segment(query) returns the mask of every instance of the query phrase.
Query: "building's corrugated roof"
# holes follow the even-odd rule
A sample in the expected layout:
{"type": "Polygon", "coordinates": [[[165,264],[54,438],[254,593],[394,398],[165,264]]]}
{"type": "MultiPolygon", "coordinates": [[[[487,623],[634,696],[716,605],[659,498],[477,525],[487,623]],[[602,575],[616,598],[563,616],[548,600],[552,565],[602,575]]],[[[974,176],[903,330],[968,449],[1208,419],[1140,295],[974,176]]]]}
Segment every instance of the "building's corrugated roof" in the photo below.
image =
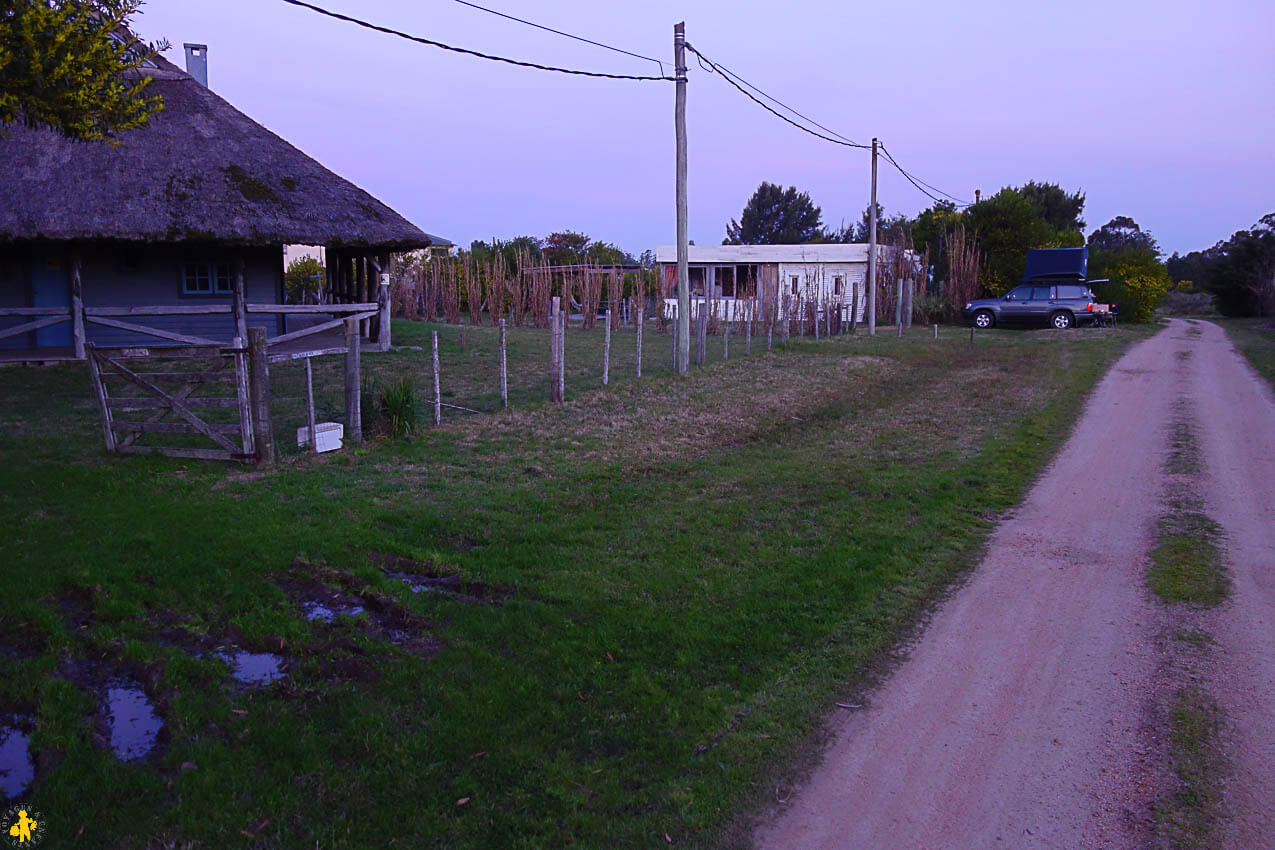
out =
{"type": "MultiPolygon", "coordinates": [[[[694,263],[867,263],[869,245],[865,243],[823,243],[819,244],[773,245],[689,245],[689,262],[694,263]]],[[[658,263],[676,263],[676,246],[661,246],[656,249],[656,258],[658,263]]],[[[879,257],[884,257],[887,253],[886,246],[878,245],[879,257]]]]}
{"type": "Polygon", "coordinates": [[[289,243],[398,250],[428,247],[432,238],[373,196],[339,176],[242,113],[167,61],[159,60],[149,92],[163,95],[165,107],[146,127],[120,134],[118,146],[70,141],[51,131],[14,125],[0,139],[0,241],[96,239],[159,242],[226,242],[248,245],[289,243]]]}
{"type": "Polygon", "coordinates": [[[1053,280],[1086,280],[1087,269],[1088,247],[1060,249],[1030,249],[1027,254],[1025,275],[1021,278],[1022,282],[1053,280]]]}

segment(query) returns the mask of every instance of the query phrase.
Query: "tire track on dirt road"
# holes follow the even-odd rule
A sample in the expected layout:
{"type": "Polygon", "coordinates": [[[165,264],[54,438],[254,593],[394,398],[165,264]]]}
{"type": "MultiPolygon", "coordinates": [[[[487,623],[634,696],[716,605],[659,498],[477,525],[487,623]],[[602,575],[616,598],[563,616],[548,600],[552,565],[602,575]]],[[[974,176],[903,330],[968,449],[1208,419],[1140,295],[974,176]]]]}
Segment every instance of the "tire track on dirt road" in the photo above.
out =
{"type": "MultiPolygon", "coordinates": [[[[1097,387],[1073,433],[1019,509],[992,534],[984,560],[970,578],[934,616],[904,661],[861,711],[834,721],[833,742],[806,784],[754,834],[756,845],[765,848],[1145,847],[1155,842],[1152,809],[1163,773],[1161,731],[1147,720],[1157,682],[1164,611],[1146,589],[1146,558],[1162,508],[1169,429],[1183,382],[1178,353],[1193,345],[1186,323],[1177,322],[1126,353],[1097,387]]],[[[1226,525],[1224,505],[1214,515],[1226,525]]]]}

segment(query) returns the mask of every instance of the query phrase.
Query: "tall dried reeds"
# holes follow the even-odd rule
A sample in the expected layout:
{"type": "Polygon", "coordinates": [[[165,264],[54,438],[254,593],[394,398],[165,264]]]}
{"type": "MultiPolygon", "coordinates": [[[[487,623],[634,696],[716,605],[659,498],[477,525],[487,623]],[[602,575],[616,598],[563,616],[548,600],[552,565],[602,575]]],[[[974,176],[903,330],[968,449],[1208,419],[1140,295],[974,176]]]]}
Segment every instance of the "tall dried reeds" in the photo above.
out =
{"type": "Polygon", "coordinates": [[[955,318],[967,302],[976,298],[980,292],[979,274],[981,262],[976,236],[967,232],[964,224],[958,224],[954,230],[949,243],[948,257],[949,261],[949,277],[945,291],[950,317],[955,318]]]}
{"type": "Polygon", "coordinates": [[[471,325],[482,325],[483,296],[482,264],[474,261],[472,253],[463,251],[462,258],[466,303],[471,325]]]}
{"type": "Polygon", "coordinates": [[[461,283],[458,273],[458,263],[449,260],[440,262],[440,296],[445,322],[452,324],[459,324],[461,313],[461,283]]]}

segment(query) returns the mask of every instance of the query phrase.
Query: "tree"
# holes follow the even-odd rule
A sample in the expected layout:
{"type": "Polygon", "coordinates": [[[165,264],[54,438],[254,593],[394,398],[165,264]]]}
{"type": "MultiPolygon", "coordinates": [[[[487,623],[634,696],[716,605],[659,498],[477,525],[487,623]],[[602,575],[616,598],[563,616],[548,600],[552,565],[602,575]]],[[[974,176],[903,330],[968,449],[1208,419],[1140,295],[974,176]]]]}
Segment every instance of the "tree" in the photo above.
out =
{"type": "Polygon", "coordinates": [[[1213,293],[1218,310],[1228,316],[1261,316],[1275,313],[1275,213],[1269,213],[1250,229],[1236,232],[1230,239],[1219,243],[1204,253],[1201,276],[1196,284],[1213,293]]]}
{"type": "Polygon", "coordinates": [[[1057,184],[1029,181],[1016,191],[1028,200],[1041,218],[1055,231],[1068,233],[1073,232],[1082,232],[1086,226],[1082,216],[1085,200],[1083,192],[1069,194],[1057,184]]]}
{"type": "Polygon", "coordinates": [[[994,295],[1004,294],[1024,273],[1027,250],[1034,248],[1052,247],[1057,234],[1042,218],[1033,204],[1015,189],[1006,187],[994,195],[969,208],[966,214],[967,223],[984,254],[982,284],[994,295]]]}
{"type": "Polygon", "coordinates": [[[114,142],[120,133],[146,125],[152,115],[164,108],[161,96],[146,93],[152,79],[139,71],[166,43],[144,43],[132,35],[126,24],[140,6],[140,0],[9,0],[0,6],[0,101],[0,129],[18,123],[33,127],[48,127],[73,140],[114,142]]]}
{"type": "Polygon", "coordinates": [[[304,256],[291,261],[285,272],[285,292],[289,303],[316,303],[306,301],[312,296],[316,299],[325,282],[325,269],[315,257],[304,256]]]}
{"type": "Polygon", "coordinates": [[[1090,247],[1089,276],[1092,280],[1106,278],[1107,282],[1091,284],[1099,302],[1118,304],[1122,319],[1138,322],[1150,321],[1172,283],[1164,264],[1160,262],[1157,252],[1151,248],[1131,246],[1116,250],[1108,250],[1101,247],[1090,247]]]}
{"type": "Polygon", "coordinates": [[[765,244],[799,244],[818,241],[823,238],[820,208],[814,205],[808,194],[791,186],[786,190],[777,185],[763,181],[747,203],[738,221],[732,219],[727,228],[723,244],[732,245],[765,244]]]}
{"type": "Polygon", "coordinates": [[[1158,255],[1159,251],[1158,245],[1149,232],[1143,231],[1133,219],[1127,216],[1117,216],[1089,235],[1088,244],[1091,249],[1100,249],[1109,251],[1138,250],[1148,250],[1158,255]]]}

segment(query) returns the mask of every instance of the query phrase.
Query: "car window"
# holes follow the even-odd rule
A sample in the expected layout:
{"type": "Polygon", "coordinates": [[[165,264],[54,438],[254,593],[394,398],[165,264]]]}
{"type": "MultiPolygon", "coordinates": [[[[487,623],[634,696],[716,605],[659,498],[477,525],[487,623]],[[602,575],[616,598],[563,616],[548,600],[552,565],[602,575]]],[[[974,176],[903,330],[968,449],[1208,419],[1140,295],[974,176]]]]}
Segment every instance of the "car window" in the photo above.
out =
{"type": "Polygon", "coordinates": [[[1008,293],[1006,299],[1012,301],[1024,301],[1029,299],[1031,294],[1031,287],[1018,287],[1008,293]]]}
{"type": "Polygon", "coordinates": [[[1048,286],[1037,286],[1033,288],[1032,300],[1048,300],[1052,297],[1051,292],[1052,287],[1048,286]]]}
{"type": "Polygon", "coordinates": [[[1087,291],[1084,286],[1074,285],[1058,285],[1058,298],[1065,299],[1082,299],[1086,297],[1087,291]]]}

